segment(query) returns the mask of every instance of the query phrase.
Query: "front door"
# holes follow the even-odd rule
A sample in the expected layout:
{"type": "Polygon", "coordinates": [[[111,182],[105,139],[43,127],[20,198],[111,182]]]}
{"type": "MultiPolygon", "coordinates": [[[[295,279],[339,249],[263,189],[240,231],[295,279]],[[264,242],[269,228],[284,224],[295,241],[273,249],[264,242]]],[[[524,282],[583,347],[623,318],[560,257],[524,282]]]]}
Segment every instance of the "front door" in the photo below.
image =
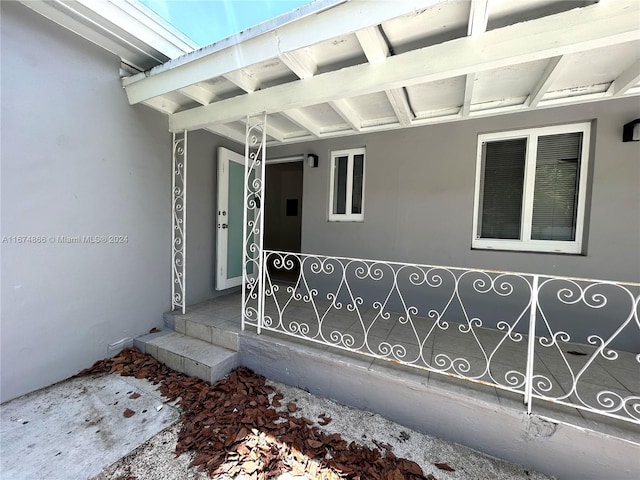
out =
{"type": "MultiPolygon", "coordinates": [[[[218,158],[217,235],[216,274],[216,291],[242,285],[243,257],[243,239],[244,179],[245,161],[244,156],[222,147],[218,147],[218,158]]],[[[249,264],[249,274],[253,270],[249,264]]],[[[253,171],[251,177],[255,177],[253,171]]]]}

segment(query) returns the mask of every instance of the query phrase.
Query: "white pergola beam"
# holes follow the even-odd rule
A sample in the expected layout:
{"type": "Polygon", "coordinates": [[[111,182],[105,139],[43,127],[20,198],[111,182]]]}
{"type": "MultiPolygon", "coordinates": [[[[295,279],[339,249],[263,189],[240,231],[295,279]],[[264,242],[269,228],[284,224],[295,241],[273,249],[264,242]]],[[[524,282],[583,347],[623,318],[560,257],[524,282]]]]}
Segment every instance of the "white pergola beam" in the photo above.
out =
{"type": "Polygon", "coordinates": [[[469,20],[468,23],[468,29],[467,36],[474,36],[486,32],[489,15],[489,4],[490,0],[471,0],[469,20]]]}
{"type": "Polygon", "coordinates": [[[146,100],[142,103],[148,106],[163,113],[170,115],[178,111],[181,107],[181,105],[168,98],[164,97],[157,97],[155,98],[146,100]]]}
{"type": "Polygon", "coordinates": [[[338,114],[353,130],[358,131],[362,131],[362,119],[356,110],[347,99],[339,99],[329,102],[330,105],[338,114]]]}
{"type": "Polygon", "coordinates": [[[199,84],[195,84],[183,88],[179,90],[179,93],[203,105],[207,105],[213,102],[217,98],[215,93],[209,89],[199,84]]]}
{"type": "Polygon", "coordinates": [[[614,80],[609,89],[612,95],[617,96],[623,95],[632,87],[640,82],[640,59],[637,60],[614,80]]]}
{"type": "Polygon", "coordinates": [[[317,65],[309,53],[304,50],[294,52],[285,52],[280,55],[280,60],[301,79],[312,78],[316,73],[317,69],[317,65]]]}
{"type": "Polygon", "coordinates": [[[248,113],[266,111],[270,114],[349,97],[356,96],[485,71],[632,41],[640,39],[637,18],[640,13],[640,2],[629,0],[629,2],[609,2],[592,5],[490,31],[477,37],[464,37],[387,58],[384,63],[358,65],[330,72],[307,79],[276,86],[179,113],[170,116],[170,130],[196,129],[211,124],[224,123],[242,118],[248,113]]]}
{"type": "Polygon", "coordinates": [[[266,132],[268,136],[279,142],[284,142],[286,138],[286,134],[279,129],[275,127],[271,124],[267,123],[267,128],[266,132]]]}
{"type": "Polygon", "coordinates": [[[413,118],[405,93],[402,88],[397,88],[395,89],[386,90],[385,93],[390,103],[401,126],[406,126],[410,125],[413,118]]]}
{"type": "Polygon", "coordinates": [[[241,34],[201,49],[189,55],[171,61],[153,68],[150,72],[123,79],[130,105],[139,103],[146,99],[151,98],[255,64],[279,57],[283,53],[293,52],[322,42],[378,24],[389,19],[416,12],[443,1],[444,0],[408,0],[400,2],[386,1],[353,0],[338,5],[319,14],[301,18],[245,40],[241,34]]]}
{"type": "Polygon", "coordinates": [[[466,75],[465,82],[465,87],[464,94],[463,103],[460,114],[461,112],[462,117],[468,117],[470,113],[473,91],[474,85],[476,78],[476,73],[470,73],[466,75]]]}
{"type": "Polygon", "coordinates": [[[259,81],[242,70],[237,70],[223,75],[223,77],[237,86],[241,89],[248,93],[251,93],[255,91],[259,88],[259,81]]]}
{"type": "Polygon", "coordinates": [[[388,46],[377,25],[354,32],[362,48],[369,63],[378,63],[384,61],[390,54],[388,46]]]}
{"type": "Polygon", "coordinates": [[[528,106],[533,108],[536,107],[550,87],[557,76],[567,62],[567,56],[556,56],[558,57],[551,58],[542,76],[530,94],[526,102],[528,106]]]}
{"type": "Polygon", "coordinates": [[[245,144],[246,140],[245,135],[233,129],[226,125],[217,125],[208,127],[204,129],[218,135],[224,137],[241,144],[245,144]]]}
{"type": "Polygon", "coordinates": [[[297,109],[290,109],[286,111],[281,111],[281,114],[300,127],[309,132],[315,137],[320,137],[321,134],[320,127],[304,113],[297,109]]]}

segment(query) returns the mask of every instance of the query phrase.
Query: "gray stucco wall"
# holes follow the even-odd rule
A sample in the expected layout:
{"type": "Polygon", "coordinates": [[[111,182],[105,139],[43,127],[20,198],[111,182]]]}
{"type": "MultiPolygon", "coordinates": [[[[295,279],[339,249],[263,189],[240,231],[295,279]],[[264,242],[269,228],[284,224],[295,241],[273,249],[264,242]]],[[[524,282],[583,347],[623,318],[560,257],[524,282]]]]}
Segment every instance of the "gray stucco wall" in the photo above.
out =
{"type": "Polygon", "coordinates": [[[107,345],[123,338],[137,336],[162,323],[162,313],[170,307],[170,178],[171,144],[165,118],[145,107],[129,107],[119,79],[119,59],[34,13],[16,2],[1,2],[2,90],[2,182],[2,238],[20,235],[46,236],[46,244],[2,242],[1,371],[3,401],[63,379],[107,355],[107,345]],[[120,244],[63,244],[47,237],[84,235],[125,235],[128,241],[120,244]]]}
{"type": "Polygon", "coordinates": [[[301,153],[319,154],[319,168],[304,167],[302,252],[464,267],[469,267],[640,282],[640,144],[636,142],[622,143],[622,125],[640,116],[640,99],[624,99],[415,128],[398,131],[354,136],[271,148],[268,157],[286,156],[301,153]],[[590,166],[593,181],[589,218],[586,256],[471,250],[477,139],[479,133],[583,121],[596,120],[594,161],[590,166]],[[367,147],[364,223],[336,223],[327,221],[329,182],[329,157],[331,150],[367,147]]]}

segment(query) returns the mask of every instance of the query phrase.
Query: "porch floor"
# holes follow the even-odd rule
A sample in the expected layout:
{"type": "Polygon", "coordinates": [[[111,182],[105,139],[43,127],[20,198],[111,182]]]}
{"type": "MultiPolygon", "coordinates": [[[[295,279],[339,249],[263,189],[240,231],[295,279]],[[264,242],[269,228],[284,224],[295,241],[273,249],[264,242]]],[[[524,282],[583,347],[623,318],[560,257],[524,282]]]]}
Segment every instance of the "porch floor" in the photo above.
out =
{"type": "MultiPolygon", "coordinates": [[[[521,394],[493,386],[452,377],[445,374],[400,364],[269,330],[263,329],[261,337],[265,339],[271,338],[295,348],[345,360],[371,372],[382,372],[416,381],[430,388],[444,390],[507,409],[522,412],[526,410],[521,394]]],[[[185,315],[170,313],[175,331],[204,340],[212,338],[212,328],[242,335],[255,335],[256,328],[248,325],[243,333],[241,327],[241,293],[234,293],[189,306],[185,315]]],[[[595,401],[597,393],[605,390],[619,394],[623,398],[640,397],[640,367],[633,354],[618,351],[619,357],[613,361],[599,357],[594,360],[580,377],[576,390],[583,401],[595,401]]],[[[502,331],[483,328],[474,328],[478,341],[470,341],[470,334],[461,334],[457,326],[444,330],[436,328],[422,349],[425,361],[436,362],[436,357],[454,359],[463,358],[469,360],[471,376],[476,368],[484,369],[486,364],[479,345],[487,352],[493,351],[506,334],[502,331]]],[[[575,408],[534,398],[532,413],[551,421],[575,426],[617,437],[640,445],[640,427],[636,424],[575,408]]],[[[579,344],[567,343],[562,345],[564,357],[554,348],[535,353],[534,373],[547,376],[551,382],[550,396],[561,396],[571,390],[571,375],[563,359],[569,363],[575,375],[591,357],[593,347],[579,344]]],[[[384,343],[405,345],[408,356],[419,349],[415,334],[393,314],[389,318],[376,320],[375,330],[368,333],[368,349],[384,343]]],[[[526,338],[520,342],[505,342],[496,350],[490,365],[494,378],[504,378],[509,370],[526,371],[526,338]]],[[[327,326],[339,327],[342,334],[351,334],[357,343],[364,336],[358,314],[343,310],[327,315],[327,326]]],[[[292,322],[318,323],[311,304],[299,301],[287,306],[285,328],[292,322]]],[[[424,329],[434,323],[429,319],[417,317],[413,321],[424,329]]],[[[359,309],[362,318],[375,316],[375,310],[359,309]]],[[[266,315],[274,314],[276,306],[267,304],[266,315]]],[[[575,392],[569,399],[575,402],[575,392]]]]}

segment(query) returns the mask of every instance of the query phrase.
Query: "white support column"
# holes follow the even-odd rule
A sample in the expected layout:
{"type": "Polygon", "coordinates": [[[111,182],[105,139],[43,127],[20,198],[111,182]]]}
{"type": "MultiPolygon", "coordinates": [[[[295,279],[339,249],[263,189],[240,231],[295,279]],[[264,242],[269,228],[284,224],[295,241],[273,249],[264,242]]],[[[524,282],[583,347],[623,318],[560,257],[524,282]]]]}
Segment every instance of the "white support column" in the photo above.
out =
{"type": "Polygon", "coordinates": [[[186,306],[186,219],[187,169],[187,131],[173,134],[172,151],[172,311],[180,309],[184,315],[186,306]]]}
{"type": "Polygon", "coordinates": [[[244,193],[243,240],[242,329],[248,323],[257,326],[257,333],[261,333],[261,328],[264,312],[264,260],[263,251],[265,174],[267,123],[267,112],[260,114],[246,117],[244,193]]]}

